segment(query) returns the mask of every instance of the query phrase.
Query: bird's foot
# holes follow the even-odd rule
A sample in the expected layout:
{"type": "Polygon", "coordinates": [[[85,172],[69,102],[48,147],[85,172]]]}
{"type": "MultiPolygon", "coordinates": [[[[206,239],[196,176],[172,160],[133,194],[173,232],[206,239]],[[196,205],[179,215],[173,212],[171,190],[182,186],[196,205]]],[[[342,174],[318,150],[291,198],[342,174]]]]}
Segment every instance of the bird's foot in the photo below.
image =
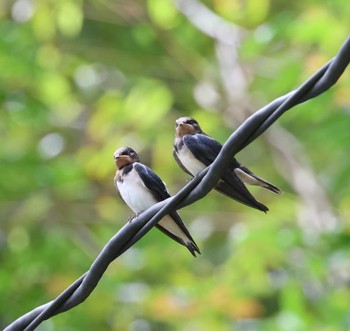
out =
{"type": "Polygon", "coordinates": [[[131,223],[133,219],[134,219],[140,215],[143,211],[143,210],[139,212],[130,217],[129,216],[128,222],[131,223]]]}

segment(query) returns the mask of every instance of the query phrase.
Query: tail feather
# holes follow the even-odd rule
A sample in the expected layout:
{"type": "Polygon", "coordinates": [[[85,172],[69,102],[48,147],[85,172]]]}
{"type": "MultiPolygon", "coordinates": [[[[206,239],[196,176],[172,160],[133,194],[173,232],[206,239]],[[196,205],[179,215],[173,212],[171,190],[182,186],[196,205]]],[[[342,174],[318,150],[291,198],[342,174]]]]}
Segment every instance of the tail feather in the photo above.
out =
{"type": "Polygon", "coordinates": [[[189,241],[183,245],[187,246],[186,247],[194,257],[198,257],[196,255],[196,253],[200,255],[201,255],[201,253],[198,247],[194,241],[189,241]]]}
{"type": "Polygon", "coordinates": [[[186,242],[182,239],[178,237],[163,227],[158,225],[156,227],[162,232],[180,244],[186,247],[193,256],[197,258],[196,253],[200,255],[201,255],[200,249],[194,241],[193,239],[188,238],[186,242]]]}
{"type": "Polygon", "coordinates": [[[182,221],[179,215],[175,212],[171,212],[170,215],[166,215],[162,220],[160,220],[156,226],[158,229],[174,240],[187,248],[194,257],[196,257],[196,253],[201,254],[200,250],[186,227],[182,221]]]}
{"type": "Polygon", "coordinates": [[[269,190],[277,194],[281,194],[284,192],[276,186],[255,175],[253,177],[257,180],[261,182],[261,186],[264,188],[269,190]]]}
{"type": "Polygon", "coordinates": [[[256,175],[252,172],[246,167],[242,165],[238,166],[240,167],[234,169],[234,171],[241,180],[245,183],[251,185],[260,186],[273,192],[277,194],[281,194],[284,192],[276,186],[261,178],[256,175]]]}

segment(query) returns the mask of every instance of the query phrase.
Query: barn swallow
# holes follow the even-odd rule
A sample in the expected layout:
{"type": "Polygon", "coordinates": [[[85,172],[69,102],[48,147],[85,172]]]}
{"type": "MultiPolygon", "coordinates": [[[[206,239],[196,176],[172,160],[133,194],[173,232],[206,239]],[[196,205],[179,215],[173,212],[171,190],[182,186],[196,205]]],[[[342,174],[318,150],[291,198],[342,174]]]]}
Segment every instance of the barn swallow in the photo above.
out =
{"type": "MultiPolygon", "coordinates": [[[[137,153],[129,147],[121,147],[115,151],[114,156],[115,163],[117,167],[114,183],[125,203],[137,214],[138,214],[155,204],[170,197],[165,184],[150,168],[141,163],[137,153]]],[[[174,211],[160,220],[156,226],[160,230],[174,240],[187,247],[193,256],[201,252],[177,212],[174,211]]]]}
{"type": "MultiPolygon", "coordinates": [[[[217,141],[203,132],[197,121],[189,117],[182,117],[176,120],[176,130],[173,154],[176,161],[183,170],[192,176],[196,176],[200,172],[212,163],[220,152],[222,145],[217,141]]],[[[228,166],[215,187],[216,190],[231,198],[251,207],[265,212],[269,209],[253,197],[243,183],[260,186],[278,194],[283,192],[272,184],[257,176],[246,167],[240,163],[233,157],[228,166]]]]}

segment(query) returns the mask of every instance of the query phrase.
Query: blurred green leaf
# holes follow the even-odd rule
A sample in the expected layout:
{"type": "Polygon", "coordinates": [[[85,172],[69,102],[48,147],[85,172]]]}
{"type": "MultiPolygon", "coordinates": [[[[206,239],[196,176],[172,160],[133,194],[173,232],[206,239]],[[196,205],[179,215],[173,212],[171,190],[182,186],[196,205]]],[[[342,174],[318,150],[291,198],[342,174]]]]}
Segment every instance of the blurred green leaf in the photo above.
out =
{"type": "MultiPolygon", "coordinates": [[[[191,177],[180,170],[172,156],[175,120],[181,116],[192,116],[199,121],[204,131],[223,143],[240,123],[259,107],[292,90],[333,57],[349,32],[350,2],[346,0],[289,2],[219,0],[202,2],[215,18],[199,8],[191,7],[189,1],[151,0],[145,1],[16,0],[0,2],[0,261],[0,326],[4,327],[21,315],[55,297],[87,270],[107,241],[126,223],[133,213],[122,201],[115,189],[113,151],[124,144],[138,151],[142,161],[160,175],[174,195],[191,177]],[[237,33],[238,43],[227,42],[237,33]]],[[[239,154],[237,158],[257,174],[281,187],[285,193],[278,196],[257,188],[249,188],[256,198],[271,209],[266,215],[213,192],[179,212],[202,251],[202,255],[194,260],[186,249],[154,229],[110,266],[94,292],[82,305],[43,323],[42,329],[68,330],[182,330],[341,331],[350,329],[348,313],[350,271],[349,258],[350,211],[349,104],[350,78],[347,70],[335,87],[321,96],[286,113],[274,127],[239,154]],[[319,218],[324,218],[325,233],[319,233],[319,218]]]]}

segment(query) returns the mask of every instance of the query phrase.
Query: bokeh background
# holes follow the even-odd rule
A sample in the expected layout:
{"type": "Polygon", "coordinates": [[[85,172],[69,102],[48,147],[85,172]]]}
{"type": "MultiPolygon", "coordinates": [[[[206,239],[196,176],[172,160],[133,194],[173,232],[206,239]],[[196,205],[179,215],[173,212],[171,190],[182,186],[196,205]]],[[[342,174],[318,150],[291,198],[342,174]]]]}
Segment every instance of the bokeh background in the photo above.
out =
{"type": "MultiPolygon", "coordinates": [[[[194,116],[206,132],[222,142],[252,113],[277,97],[291,91],[334,56],[349,32],[350,2],[346,0],[319,1],[227,0],[86,0],[1,0],[0,9],[0,327],[4,327],[18,317],[37,306],[50,301],[87,270],[104,245],[132,214],[119,198],[113,184],[114,173],[113,152],[118,146],[129,145],[139,152],[142,161],[160,175],[173,194],[185,185],[188,178],[173,161],[172,152],[175,119],[181,116],[194,116]]],[[[252,193],[271,209],[267,215],[239,204],[214,192],[180,212],[202,251],[202,256],[195,259],[182,247],[155,229],[111,265],[94,292],[83,304],[42,324],[37,330],[211,331],[216,330],[258,331],[337,331],[350,329],[350,148],[350,73],[348,69],[336,86],[323,95],[286,113],[272,128],[238,155],[238,159],[255,172],[283,189],[282,197],[253,187],[252,193]]]]}

